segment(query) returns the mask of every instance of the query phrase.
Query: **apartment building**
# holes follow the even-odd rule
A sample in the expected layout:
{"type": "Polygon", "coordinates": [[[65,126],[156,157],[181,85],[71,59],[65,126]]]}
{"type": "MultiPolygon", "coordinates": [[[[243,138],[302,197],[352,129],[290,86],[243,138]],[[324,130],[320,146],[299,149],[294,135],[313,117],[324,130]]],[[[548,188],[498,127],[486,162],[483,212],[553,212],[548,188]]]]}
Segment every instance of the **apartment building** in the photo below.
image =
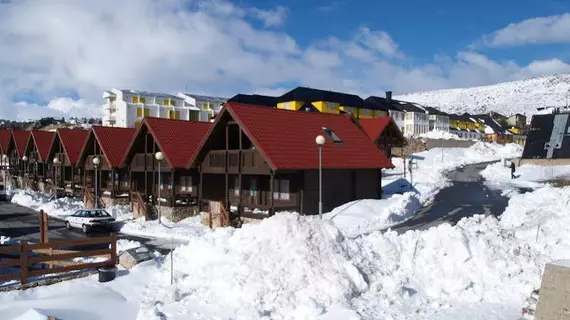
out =
{"type": "Polygon", "coordinates": [[[415,136],[427,133],[429,130],[429,117],[427,112],[420,106],[416,104],[408,102],[399,101],[399,106],[397,107],[405,112],[404,125],[404,135],[409,137],[411,136],[415,136]]]}
{"type": "Polygon", "coordinates": [[[442,131],[449,132],[450,126],[450,120],[449,115],[432,107],[426,106],[422,108],[424,108],[428,114],[429,120],[429,131],[442,131]]]}
{"type": "Polygon", "coordinates": [[[399,107],[399,103],[392,99],[392,91],[385,91],[385,98],[375,96],[371,96],[365,99],[365,102],[369,104],[376,105],[376,107],[384,112],[384,115],[387,115],[391,117],[402,133],[405,129],[405,112],[399,107]]]}
{"type": "Polygon", "coordinates": [[[189,108],[185,107],[183,98],[174,95],[131,90],[127,89],[112,89],[103,93],[104,105],[103,125],[114,127],[138,127],[144,117],[151,117],[189,120],[189,108]]]}
{"type": "Polygon", "coordinates": [[[210,96],[194,94],[190,93],[179,93],[176,95],[184,100],[184,107],[188,109],[189,118],[184,120],[201,121],[209,121],[214,118],[217,114],[222,108],[223,104],[228,100],[227,98],[210,96]]]}

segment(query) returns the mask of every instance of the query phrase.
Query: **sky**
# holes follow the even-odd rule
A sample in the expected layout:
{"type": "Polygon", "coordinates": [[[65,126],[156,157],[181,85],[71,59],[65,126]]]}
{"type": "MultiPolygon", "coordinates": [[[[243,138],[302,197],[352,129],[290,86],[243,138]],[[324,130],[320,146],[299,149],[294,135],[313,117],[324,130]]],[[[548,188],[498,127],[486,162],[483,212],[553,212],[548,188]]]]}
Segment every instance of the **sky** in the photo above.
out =
{"type": "Polygon", "coordinates": [[[102,92],[112,88],[131,89],[170,93],[187,92],[230,97],[238,93],[281,94],[299,85],[358,94],[362,96],[383,95],[386,89],[398,94],[439,89],[483,85],[544,75],[570,72],[570,0],[481,0],[477,1],[425,0],[382,1],[366,0],[272,0],[73,0],[0,0],[0,118],[20,120],[34,119],[44,116],[99,116],[102,111],[102,92]]]}

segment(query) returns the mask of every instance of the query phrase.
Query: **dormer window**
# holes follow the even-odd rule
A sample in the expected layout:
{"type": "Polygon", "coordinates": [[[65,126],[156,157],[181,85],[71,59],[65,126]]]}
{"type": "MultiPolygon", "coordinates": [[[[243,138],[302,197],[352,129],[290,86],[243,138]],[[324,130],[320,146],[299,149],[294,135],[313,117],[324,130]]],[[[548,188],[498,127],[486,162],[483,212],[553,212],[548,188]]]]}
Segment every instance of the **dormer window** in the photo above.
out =
{"type": "Polygon", "coordinates": [[[332,140],[334,144],[342,144],[343,142],[334,131],[326,127],[322,127],[323,132],[328,136],[328,138],[332,140]]]}

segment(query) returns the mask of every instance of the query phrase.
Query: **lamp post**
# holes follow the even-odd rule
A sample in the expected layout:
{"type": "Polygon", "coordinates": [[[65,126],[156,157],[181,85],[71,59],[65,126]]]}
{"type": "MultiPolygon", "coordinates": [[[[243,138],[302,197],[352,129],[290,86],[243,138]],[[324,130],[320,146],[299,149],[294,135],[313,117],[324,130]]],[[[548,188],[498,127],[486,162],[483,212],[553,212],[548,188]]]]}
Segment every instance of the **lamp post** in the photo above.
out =
{"type": "Polygon", "coordinates": [[[98,166],[100,164],[100,160],[99,157],[94,157],[92,160],[95,170],[94,186],[95,200],[95,208],[98,209],[98,166]]]}
{"type": "Polygon", "coordinates": [[[164,159],[164,155],[161,151],[157,152],[156,151],[155,158],[158,162],[158,190],[157,194],[158,210],[158,221],[160,225],[161,223],[161,197],[160,193],[161,189],[161,163],[164,159]]]}
{"type": "Polygon", "coordinates": [[[325,140],[324,136],[320,135],[318,135],[315,139],[316,144],[318,145],[319,153],[319,219],[323,220],[322,219],[322,148],[325,142],[325,140]]]}
{"type": "Polygon", "coordinates": [[[22,158],[23,164],[24,177],[25,176],[27,172],[26,168],[27,170],[27,163],[28,157],[24,155],[22,158]]]}
{"type": "Polygon", "coordinates": [[[53,163],[55,166],[55,187],[55,197],[57,200],[57,191],[59,183],[59,167],[60,161],[58,157],[56,157],[53,159],[53,163]]]}

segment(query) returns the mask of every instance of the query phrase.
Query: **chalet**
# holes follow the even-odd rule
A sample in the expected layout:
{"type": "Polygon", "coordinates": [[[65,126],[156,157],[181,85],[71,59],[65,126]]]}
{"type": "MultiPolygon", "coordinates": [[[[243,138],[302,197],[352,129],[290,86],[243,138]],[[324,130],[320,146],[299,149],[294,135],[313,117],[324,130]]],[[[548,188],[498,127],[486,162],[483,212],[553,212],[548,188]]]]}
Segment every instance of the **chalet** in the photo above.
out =
{"type": "MultiPolygon", "coordinates": [[[[145,117],[131,142],[123,162],[129,166],[131,178],[131,202],[136,215],[151,215],[160,200],[160,213],[175,221],[186,217],[198,210],[198,189],[200,181],[197,168],[190,164],[200,142],[212,124],[205,122],[171,120],[145,117]],[[157,156],[159,152],[163,159],[159,161],[157,156]]],[[[216,189],[221,186],[211,186],[216,189]]]]}
{"type": "Polygon", "coordinates": [[[0,130],[0,159],[1,169],[4,170],[8,169],[9,165],[9,161],[6,159],[4,159],[4,156],[8,157],[9,153],[11,152],[10,147],[10,146],[12,142],[12,137],[11,130],[0,130]]]}
{"type": "Polygon", "coordinates": [[[358,121],[360,126],[368,136],[384,154],[388,158],[392,158],[392,148],[396,147],[401,148],[408,144],[402,133],[391,117],[379,117],[381,118],[369,119],[363,119],[358,121]]]}
{"type": "Polygon", "coordinates": [[[44,192],[45,184],[45,179],[49,177],[48,173],[48,169],[51,165],[48,156],[52,144],[55,137],[55,132],[36,130],[32,130],[27,143],[25,154],[27,157],[27,170],[32,181],[34,186],[38,186],[44,192]]]}
{"type": "Polygon", "coordinates": [[[26,168],[26,164],[27,160],[25,152],[30,134],[30,131],[16,130],[12,130],[12,137],[14,145],[9,154],[8,153],[11,172],[13,177],[17,177],[18,186],[24,185],[24,178],[27,174],[26,168]]]}
{"type": "Polygon", "coordinates": [[[337,206],[357,199],[380,198],[382,194],[381,181],[381,169],[392,167],[392,163],[385,157],[348,115],[305,112],[270,108],[227,102],[204,139],[191,163],[199,168],[201,191],[198,196],[207,204],[222,203],[227,208],[237,208],[236,213],[253,218],[261,218],[280,210],[293,210],[303,213],[317,213],[319,194],[319,149],[314,139],[320,135],[327,137],[322,149],[323,186],[323,211],[328,211],[337,206]]]}
{"type": "Polygon", "coordinates": [[[379,113],[377,108],[374,105],[365,103],[363,99],[356,95],[331,91],[302,87],[297,87],[278,98],[277,108],[281,109],[297,111],[314,111],[323,113],[336,114],[346,113],[351,115],[355,118],[361,119],[366,118],[372,118],[385,115],[379,113]]]}
{"type": "Polygon", "coordinates": [[[80,192],[83,184],[82,177],[82,166],[78,161],[82,150],[89,134],[89,130],[76,129],[58,128],[49,151],[47,159],[51,159],[52,166],[51,171],[52,181],[59,192],[76,195],[80,192]]]}
{"type": "Polygon", "coordinates": [[[84,180],[85,192],[84,196],[87,206],[93,205],[95,199],[90,196],[92,194],[97,194],[97,202],[100,198],[105,205],[128,204],[130,199],[130,187],[131,185],[128,167],[124,164],[124,159],[136,131],[136,129],[131,128],[94,126],[89,133],[80,155],[78,162],[84,169],[84,180]],[[98,163],[97,166],[93,163],[95,158],[98,163]]]}
{"type": "Polygon", "coordinates": [[[558,113],[556,114],[533,115],[530,126],[520,163],[521,164],[527,163],[539,165],[570,165],[570,137],[567,132],[570,132],[570,113],[558,113]]]}

